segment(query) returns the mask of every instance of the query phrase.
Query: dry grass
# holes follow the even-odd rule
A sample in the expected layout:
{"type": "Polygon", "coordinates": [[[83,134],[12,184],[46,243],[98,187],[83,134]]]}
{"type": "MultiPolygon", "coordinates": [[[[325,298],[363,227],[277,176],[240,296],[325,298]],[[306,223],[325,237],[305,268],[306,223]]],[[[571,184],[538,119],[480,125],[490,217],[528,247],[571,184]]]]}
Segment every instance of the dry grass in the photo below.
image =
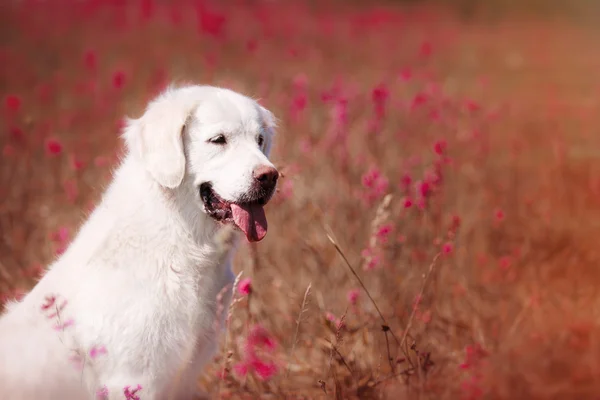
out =
{"type": "Polygon", "coordinates": [[[242,248],[235,267],[252,280],[252,292],[234,303],[223,353],[200,381],[217,398],[495,398],[593,398],[598,394],[600,311],[597,233],[600,223],[599,53],[597,32],[563,21],[511,17],[488,25],[474,21],[464,23],[442,8],[363,7],[337,4],[304,5],[290,2],[234,2],[208,7],[201,29],[193,3],[145,6],[114,1],[51,6],[29,2],[0,6],[0,92],[2,96],[0,192],[0,292],[10,297],[31,287],[41,265],[47,265],[66,244],[101,193],[122,148],[117,135],[120,117],[139,115],[147,100],[169,80],[220,84],[260,98],[282,121],[274,158],[284,173],[279,195],[268,208],[270,232],[260,245],[242,248]],[[245,377],[235,373],[244,355],[244,341],[258,323],[277,341],[276,348],[261,355],[277,365],[277,374],[264,380],[250,371],[245,377]],[[427,181],[431,188],[420,208],[417,181],[427,181]],[[223,30],[208,32],[223,16],[223,30]],[[407,189],[401,186],[405,173],[413,179],[407,189]]]}

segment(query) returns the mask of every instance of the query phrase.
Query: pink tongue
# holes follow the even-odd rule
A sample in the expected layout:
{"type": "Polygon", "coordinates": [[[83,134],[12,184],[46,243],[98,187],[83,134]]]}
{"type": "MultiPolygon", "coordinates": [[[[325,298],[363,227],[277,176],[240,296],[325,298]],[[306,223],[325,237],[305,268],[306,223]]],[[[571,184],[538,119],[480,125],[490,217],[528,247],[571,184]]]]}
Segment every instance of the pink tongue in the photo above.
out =
{"type": "Polygon", "coordinates": [[[231,203],[231,208],[234,222],[246,235],[249,242],[263,240],[267,232],[267,222],[263,207],[257,204],[244,204],[240,205],[231,203]]]}

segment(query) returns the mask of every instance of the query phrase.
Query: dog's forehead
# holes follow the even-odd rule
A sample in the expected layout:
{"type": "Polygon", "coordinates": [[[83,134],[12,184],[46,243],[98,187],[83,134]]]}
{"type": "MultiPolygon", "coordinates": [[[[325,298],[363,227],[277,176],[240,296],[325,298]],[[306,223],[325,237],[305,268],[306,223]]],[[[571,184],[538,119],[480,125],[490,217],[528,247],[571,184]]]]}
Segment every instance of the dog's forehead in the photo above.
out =
{"type": "Polygon", "coordinates": [[[194,115],[198,122],[204,125],[223,124],[242,125],[248,128],[255,129],[259,129],[262,124],[260,112],[256,104],[250,99],[243,96],[226,93],[224,94],[212,96],[208,99],[200,103],[196,109],[194,115]]]}

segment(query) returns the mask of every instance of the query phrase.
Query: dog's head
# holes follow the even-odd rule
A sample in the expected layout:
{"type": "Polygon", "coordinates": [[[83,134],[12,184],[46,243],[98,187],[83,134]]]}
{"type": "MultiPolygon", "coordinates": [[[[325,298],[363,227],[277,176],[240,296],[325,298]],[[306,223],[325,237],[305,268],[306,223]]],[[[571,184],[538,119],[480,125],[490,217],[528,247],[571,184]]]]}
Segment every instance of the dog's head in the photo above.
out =
{"type": "Polygon", "coordinates": [[[249,241],[259,241],[266,235],[267,223],[263,208],[274,194],[279,174],[268,158],[273,138],[275,124],[273,115],[255,101],[231,90],[207,86],[192,86],[176,89],[170,89],[151,102],[143,116],[136,120],[130,120],[124,135],[130,151],[135,154],[152,177],[165,188],[175,189],[183,185],[191,185],[199,208],[216,221],[233,224],[243,231],[249,241]]]}

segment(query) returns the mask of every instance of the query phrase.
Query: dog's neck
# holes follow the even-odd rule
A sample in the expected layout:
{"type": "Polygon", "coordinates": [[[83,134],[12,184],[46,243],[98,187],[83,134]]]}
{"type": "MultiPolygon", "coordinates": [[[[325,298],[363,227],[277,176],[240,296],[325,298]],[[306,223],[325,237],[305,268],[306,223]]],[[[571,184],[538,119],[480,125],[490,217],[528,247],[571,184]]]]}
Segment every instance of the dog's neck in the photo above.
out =
{"type": "MultiPolygon", "coordinates": [[[[238,242],[238,232],[234,234],[234,240],[224,244],[219,234],[224,227],[204,213],[187,178],[177,189],[167,189],[157,183],[137,160],[128,155],[115,172],[114,180],[104,194],[102,200],[87,223],[82,228],[80,235],[87,237],[86,243],[98,243],[98,251],[105,251],[106,246],[111,247],[117,245],[106,243],[108,232],[114,232],[113,227],[121,225],[121,229],[132,229],[140,233],[138,251],[144,252],[144,246],[165,246],[167,251],[176,253],[182,241],[193,242],[193,248],[197,250],[194,254],[179,254],[178,257],[185,257],[198,260],[199,267],[205,264],[201,260],[215,260],[214,253],[219,251],[224,256],[216,258],[224,262],[229,261],[238,242]]],[[[76,257],[82,258],[81,254],[76,257]]]]}

